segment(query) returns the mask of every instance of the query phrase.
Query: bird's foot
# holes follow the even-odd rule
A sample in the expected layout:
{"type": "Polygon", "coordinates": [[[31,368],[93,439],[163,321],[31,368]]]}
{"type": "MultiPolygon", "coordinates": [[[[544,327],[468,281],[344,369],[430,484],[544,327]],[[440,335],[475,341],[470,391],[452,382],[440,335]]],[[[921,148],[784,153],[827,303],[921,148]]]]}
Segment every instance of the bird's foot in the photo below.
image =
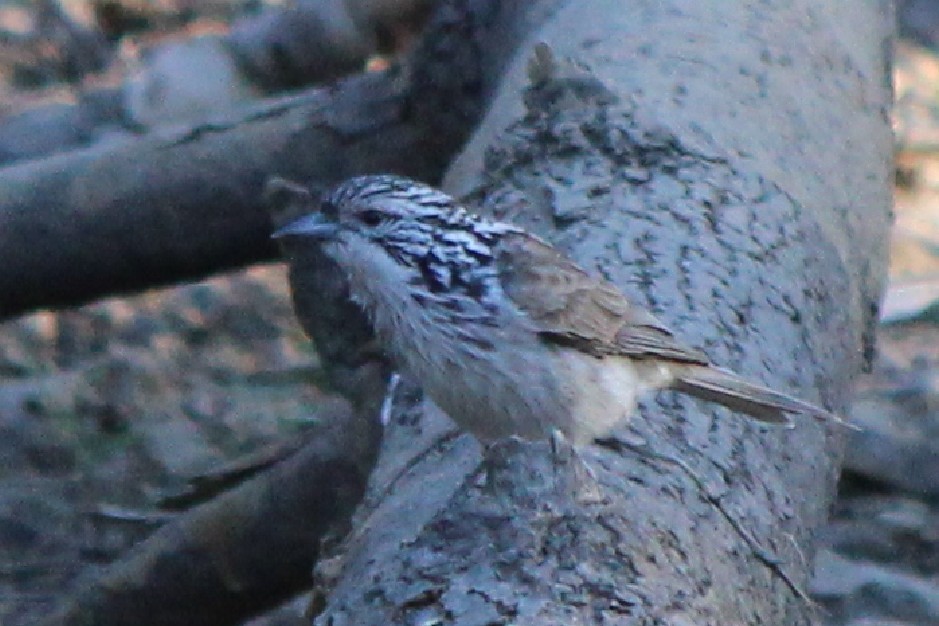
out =
{"type": "Polygon", "coordinates": [[[558,494],[565,497],[572,495],[577,503],[583,505],[598,504],[605,501],[602,488],[595,472],[572,443],[568,440],[560,430],[554,429],[550,436],[551,456],[555,490],[558,494]]]}

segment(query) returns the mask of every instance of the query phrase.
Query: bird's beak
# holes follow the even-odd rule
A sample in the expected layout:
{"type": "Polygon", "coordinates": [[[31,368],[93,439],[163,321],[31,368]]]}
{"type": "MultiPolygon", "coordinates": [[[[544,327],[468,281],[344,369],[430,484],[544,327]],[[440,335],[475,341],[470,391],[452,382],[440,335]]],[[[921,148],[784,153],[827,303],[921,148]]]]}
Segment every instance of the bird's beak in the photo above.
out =
{"type": "Polygon", "coordinates": [[[296,220],[277,230],[272,234],[272,238],[277,239],[292,237],[302,237],[322,241],[331,241],[337,238],[339,231],[339,226],[320,213],[312,213],[296,220]]]}

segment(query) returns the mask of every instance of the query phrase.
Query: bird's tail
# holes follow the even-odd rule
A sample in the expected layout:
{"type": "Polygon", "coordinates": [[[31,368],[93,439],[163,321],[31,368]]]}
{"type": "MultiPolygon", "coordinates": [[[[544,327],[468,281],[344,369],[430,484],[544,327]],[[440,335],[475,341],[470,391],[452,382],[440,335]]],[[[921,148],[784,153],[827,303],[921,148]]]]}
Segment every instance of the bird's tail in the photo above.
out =
{"type": "Polygon", "coordinates": [[[826,419],[854,428],[839,417],[817,406],[794,397],[774,391],[761,385],[749,382],[732,372],[712,366],[690,365],[675,371],[676,379],[671,388],[701,399],[718,403],[732,410],[744,413],[760,421],[776,424],[791,424],[789,414],[799,414],[810,415],[818,419],[826,419]]]}

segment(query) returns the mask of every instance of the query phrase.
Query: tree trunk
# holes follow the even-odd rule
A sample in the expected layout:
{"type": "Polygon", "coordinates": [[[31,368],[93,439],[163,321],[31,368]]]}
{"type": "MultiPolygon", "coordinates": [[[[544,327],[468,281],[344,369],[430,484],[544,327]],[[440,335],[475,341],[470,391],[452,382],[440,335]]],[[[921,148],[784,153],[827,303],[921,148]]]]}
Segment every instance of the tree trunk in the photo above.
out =
{"type": "MultiPolygon", "coordinates": [[[[449,171],[448,189],[470,195],[483,209],[539,232],[650,308],[686,341],[705,349],[716,363],[838,411],[843,410],[853,376],[868,364],[884,272],[889,218],[892,144],[888,121],[891,6],[883,2],[768,2],[583,0],[564,4],[520,49],[476,135],[449,171]]],[[[835,488],[843,438],[840,428],[806,419],[790,430],[762,426],[725,410],[664,393],[648,400],[629,428],[581,453],[595,477],[576,471],[578,461],[559,466],[547,445],[504,442],[485,452],[482,472],[479,446],[426,403],[402,407],[387,434],[369,498],[345,547],[343,571],[321,584],[333,587],[318,624],[809,624],[815,613],[803,590],[809,573],[813,531],[825,521],[835,488]],[[596,481],[598,492],[571,494],[596,481]]]]}

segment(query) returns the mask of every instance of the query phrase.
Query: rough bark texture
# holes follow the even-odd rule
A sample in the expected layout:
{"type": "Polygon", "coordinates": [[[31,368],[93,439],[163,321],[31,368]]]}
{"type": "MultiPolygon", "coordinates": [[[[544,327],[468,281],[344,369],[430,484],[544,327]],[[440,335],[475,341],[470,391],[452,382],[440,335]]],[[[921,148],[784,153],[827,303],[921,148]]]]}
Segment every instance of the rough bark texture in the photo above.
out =
{"type": "MultiPolygon", "coordinates": [[[[891,8],[887,2],[766,2],[590,0],[566,3],[521,49],[481,127],[446,179],[450,189],[478,198],[485,209],[537,230],[654,310],[686,340],[704,348],[716,362],[836,410],[842,410],[852,377],[867,365],[884,269],[890,201],[891,139],[887,121],[891,8]],[[546,42],[551,51],[533,52],[536,41],[546,42]]],[[[429,405],[409,405],[387,434],[372,490],[345,552],[345,567],[317,624],[809,624],[815,611],[803,595],[815,529],[826,519],[839,467],[842,432],[808,421],[788,430],[765,428],[728,412],[662,393],[617,437],[582,452],[600,484],[596,494],[575,460],[555,468],[546,445],[500,444],[485,453],[485,479],[476,472],[480,449],[429,405]],[[642,443],[671,462],[625,451],[623,443],[642,443]]]]}

